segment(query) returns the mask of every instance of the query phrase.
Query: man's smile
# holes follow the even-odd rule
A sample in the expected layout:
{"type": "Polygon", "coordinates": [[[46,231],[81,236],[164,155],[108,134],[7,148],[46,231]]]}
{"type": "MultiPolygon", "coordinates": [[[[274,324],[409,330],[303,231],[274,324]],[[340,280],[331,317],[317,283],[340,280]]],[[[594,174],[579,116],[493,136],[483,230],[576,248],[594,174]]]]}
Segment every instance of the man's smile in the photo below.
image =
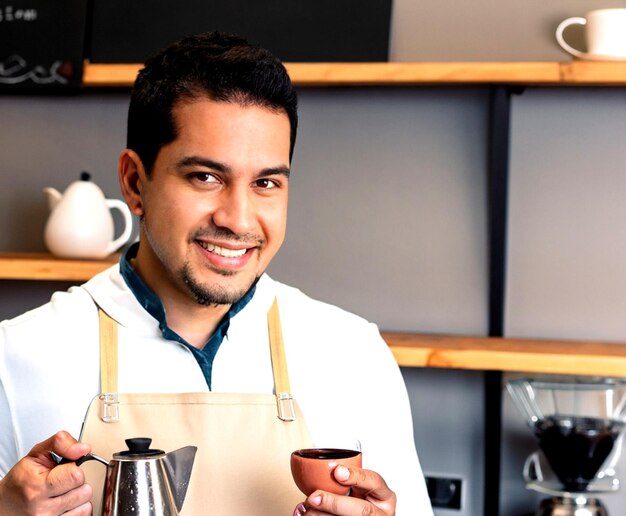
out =
{"type": "Polygon", "coordinates": [[[242,256],[248,251],[248,248],[236,249],[230,249],[223,247],[218,246],[213,244],[199,241],[200,246],[206,250],[217,255],[228,258],[234,258],[242,256]]]}
{"type": "Polygon", "coordinates": [[[221,275],[230,275],[242,272],[248,267],[250,261],[254,255],[254,251],[258,249],[256,246],[248,244],[248,247],[241,247],[242,243],[233,243],[232,247],[226,247],[225,244],[219,245],[201,240],[194,240],[205,260],[205,264],[211,269],[221,275]]]}

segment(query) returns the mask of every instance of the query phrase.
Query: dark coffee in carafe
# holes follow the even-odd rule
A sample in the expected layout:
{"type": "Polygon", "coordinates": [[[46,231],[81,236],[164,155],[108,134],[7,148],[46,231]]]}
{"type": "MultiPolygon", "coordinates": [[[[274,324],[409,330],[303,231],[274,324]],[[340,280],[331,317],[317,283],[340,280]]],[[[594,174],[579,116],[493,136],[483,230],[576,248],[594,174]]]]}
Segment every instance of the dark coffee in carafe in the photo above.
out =
{"type": "Polygon", "coordinates": [[[624,427],[624,423],[613,420],[588,417],[581,417],[554,415],[538,420],[534,426],[534,432],[539,440],[539,445],[554,472],[567,491],[578,492],[584,491],[596,475],[613,450],[614,444],[624,427]]]}

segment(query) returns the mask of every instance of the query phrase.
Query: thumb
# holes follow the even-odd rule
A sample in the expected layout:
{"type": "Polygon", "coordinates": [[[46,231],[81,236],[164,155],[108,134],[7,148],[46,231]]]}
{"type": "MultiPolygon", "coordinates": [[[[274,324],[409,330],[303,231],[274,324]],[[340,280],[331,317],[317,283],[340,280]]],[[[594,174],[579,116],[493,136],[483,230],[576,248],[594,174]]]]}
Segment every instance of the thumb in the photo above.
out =
{"type": "Polygon", "coordinates": [[[366,499],[374,502],[375,500],[384,502],[395,500],[395,494],[388,486],[382,477],[377,473],[370,470],[358,468],[350,468],[343,465],[339,465],[334,469],[333,474],[336,480],[343,485],[352,486],[351,496],[366,499]]]}
{"type": "Polygon", "coordinates": [[[42,442],[35,445],[28,455],[40,464],[51,469],[57,465],[51,457],[49,452],[53,452],[62,457],[72,460],[76,460],[82,456],[90,452],[91,446],[86,443],[79,442],[67,432],[61,431],[42,442]]]}

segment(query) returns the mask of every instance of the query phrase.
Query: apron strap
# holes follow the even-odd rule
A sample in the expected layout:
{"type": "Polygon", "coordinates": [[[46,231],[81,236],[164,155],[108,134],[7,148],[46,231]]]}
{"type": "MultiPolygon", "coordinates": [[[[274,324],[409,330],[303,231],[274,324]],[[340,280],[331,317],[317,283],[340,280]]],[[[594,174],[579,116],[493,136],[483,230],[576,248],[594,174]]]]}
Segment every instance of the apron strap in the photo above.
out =
{"type": "MultiPolygon", "coordinates": [[[[105,311],[98,307],[100,340],[100,373],[102,409],[100,416],[104,422],[114,422],[119,421],[118,380],[118,332],[117,324],[105,311]]],[[[277,299],[275,299],[268,313],[268,330],[276,400],[277,400],[278,416],[282,421],[295,421],[296,417],[290,386],[283,338],[277,299]]]]}
{"type": "Polygon", "coordinates": [[[100,345],[100,377],[101,391],[100,398],[103,403],[101,404],[102,410],[100,416],[103,421],[108,422],[115,422],[119,420],[118,385],[118,330],[117,323],[102,309],[98,306],[100,345]]]}
{"type": "Polygon", "coordinates": [[[275,298],[271,307],[268,313],[268,329],[276,399],[277,398],[278,416],[281,420],[288,421],[295,421],[295,413],[288,375],[280,317],[277,299],[275,298]]]}

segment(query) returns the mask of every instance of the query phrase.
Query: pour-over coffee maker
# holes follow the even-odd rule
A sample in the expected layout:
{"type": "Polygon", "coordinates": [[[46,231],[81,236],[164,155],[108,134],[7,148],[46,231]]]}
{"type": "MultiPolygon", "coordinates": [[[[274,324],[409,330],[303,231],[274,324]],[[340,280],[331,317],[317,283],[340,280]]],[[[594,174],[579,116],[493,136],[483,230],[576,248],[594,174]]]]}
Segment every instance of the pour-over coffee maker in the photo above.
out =
{"type": "Polygon", "coordinates": [[[518,379],[507,382],[506,387],[520,412],[524,415],[531,430],[537,439],[540,451],[530,455],[524,466],[524,475],[527,488],[551,496],[542,502],[535,516],[607,516],[606,507],[598,500],[598,495],[615,491],[620,487],[613,468],[621,450],[621,439],[626,423],[626,381],[605,379],[593,380],[556,379],[552,380],[518,379]]]}

